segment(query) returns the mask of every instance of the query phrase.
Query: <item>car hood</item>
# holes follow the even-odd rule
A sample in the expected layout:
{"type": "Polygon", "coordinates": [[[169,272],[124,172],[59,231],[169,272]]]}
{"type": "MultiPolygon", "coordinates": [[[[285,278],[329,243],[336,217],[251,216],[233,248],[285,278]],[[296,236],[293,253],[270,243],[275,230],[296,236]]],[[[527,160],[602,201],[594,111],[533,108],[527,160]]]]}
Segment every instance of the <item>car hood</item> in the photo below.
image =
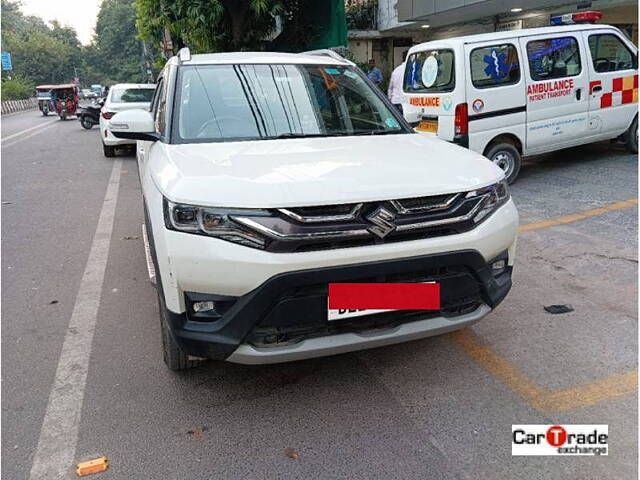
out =
{"type": "Polygon", "coordinates": [[[467,191],[493,184],[504,177],[503,171],[481,155],[433,137],[416,134],[394,134],[389,135],[270,140],[197,144],[165,144],[158,142],[152,146],[151,174],[160,191],[171,201],[208,206],[247,208],[267,208],[323,205],[417,197],[467,191]]]}

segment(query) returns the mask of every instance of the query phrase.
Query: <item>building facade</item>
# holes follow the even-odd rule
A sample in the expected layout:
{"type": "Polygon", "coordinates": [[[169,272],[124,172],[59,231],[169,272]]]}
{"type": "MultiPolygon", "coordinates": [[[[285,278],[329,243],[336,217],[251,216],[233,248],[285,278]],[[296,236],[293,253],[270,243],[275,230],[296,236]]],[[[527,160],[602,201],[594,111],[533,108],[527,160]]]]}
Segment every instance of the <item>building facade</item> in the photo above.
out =
{"type": "Polygon", "coordinates": [[[415,44],[430,40],[481,33],[547,26],[554,15],[587,10],[598,10],[604,14],[600,23],[615,25],[627,34],[637,46],[638,42],[638,2],[633,0],[575,0],[571,2],[562,0],[346,0],[347,20],[349,27],[349,47],[358,62],[364,63],[370,58],[374,58],[387,78],[394,67],[401,63],[403,52],[415,44]],[[354,13],[361,22],[353,22],[354,13]],[[375,13],[362,14],[364,10],[375,13]]]}

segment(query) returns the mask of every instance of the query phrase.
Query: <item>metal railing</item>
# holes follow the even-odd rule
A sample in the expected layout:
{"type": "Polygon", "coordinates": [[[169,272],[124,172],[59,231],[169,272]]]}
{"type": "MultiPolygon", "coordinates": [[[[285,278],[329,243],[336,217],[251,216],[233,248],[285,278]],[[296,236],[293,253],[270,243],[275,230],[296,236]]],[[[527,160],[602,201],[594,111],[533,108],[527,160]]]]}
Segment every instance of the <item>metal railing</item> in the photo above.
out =
{"type": "Polygon", "coordinates": [[[1,102],[1,112],[3,115],[6,114],[29,110],[38,108],[38,101],[36,97],[32,97],[32,98],[20,100],[9,100],[1,102]]]}

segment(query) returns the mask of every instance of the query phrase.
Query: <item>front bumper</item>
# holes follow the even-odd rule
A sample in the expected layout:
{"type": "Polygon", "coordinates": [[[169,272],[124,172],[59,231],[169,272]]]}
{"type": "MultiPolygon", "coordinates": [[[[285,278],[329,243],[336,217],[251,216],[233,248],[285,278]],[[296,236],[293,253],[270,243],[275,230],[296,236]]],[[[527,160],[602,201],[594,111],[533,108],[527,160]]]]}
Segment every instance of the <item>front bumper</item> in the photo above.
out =
{"type": "Polygon", "coordinates": [[[339,353],[390,344],[435,335],[462,328],[479,320],[499,304],[511,288],[511,267],[507,267],[497,277],[479,252],[472,250],[461,251],[365,263],[313,269],[277,274],[252,291],[239,297],[220,297],[221,301],[231,302],[231,307],[218,319],[212,322],[196,321],[187,312],[179,314],[166,310],[173,336],[185,353],[195,356],[241,363],[274,363],[339,353]],[[334,282],[371,282],[436,281],[441,284],[441,309],[437,311],[395,311],[331,322],[327,321],[327,284],[334,282]]]}
{"type": "Polygon", "coordinates": [[[244,364],[267,364],[285,362],[338,354],[395,344],[442,334],[469,326],[486,316],[491,310],[487,305],[480,305],[476,310],[455,318],[436,317],[403,324],[385,329],[379,329],[360,332],[353,332],[304,340],[298,343],[279,347],[259,348],[249,344],[241,344],[226,360],[230,362],[244,364]]]}

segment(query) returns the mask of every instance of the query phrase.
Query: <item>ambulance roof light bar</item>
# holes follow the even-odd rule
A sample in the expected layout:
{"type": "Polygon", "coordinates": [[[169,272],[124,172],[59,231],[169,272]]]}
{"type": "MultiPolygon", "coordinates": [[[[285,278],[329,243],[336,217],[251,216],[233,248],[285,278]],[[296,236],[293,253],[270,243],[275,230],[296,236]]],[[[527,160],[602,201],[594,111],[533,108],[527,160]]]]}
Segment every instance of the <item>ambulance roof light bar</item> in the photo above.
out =
{"type": "Polygon", "coordinates": [[[594,23],[602,18],[602,12],[596,11],[586,11],[584,12],[574,13],[570,13],[557,16],[551,17],[550,22],[551,25],[566,25],[584,23],[594,23]]]}

